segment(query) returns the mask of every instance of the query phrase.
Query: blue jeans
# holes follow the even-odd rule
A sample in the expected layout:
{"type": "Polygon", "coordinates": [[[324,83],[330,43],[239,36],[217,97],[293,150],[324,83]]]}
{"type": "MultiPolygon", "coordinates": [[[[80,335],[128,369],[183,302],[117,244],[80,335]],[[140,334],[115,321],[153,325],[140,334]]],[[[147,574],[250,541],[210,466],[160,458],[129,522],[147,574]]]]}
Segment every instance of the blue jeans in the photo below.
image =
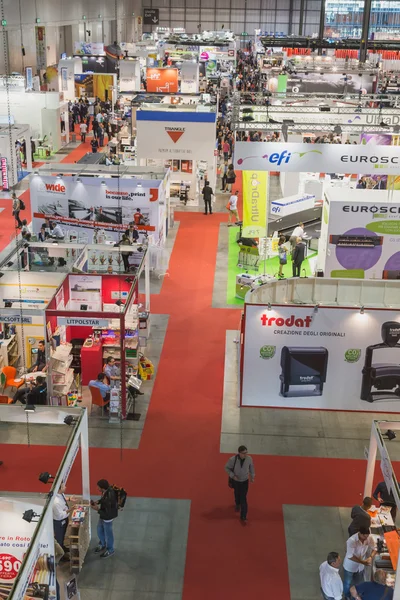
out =
{"type": "Polygon", "coordinates": [[[113,522],[106,522],[100,518],[99,520],[97,530],[99,541],[102,547],[106,548],[110,552],[114,552],[114,543],[113,526],[113,522]]]}
{"type": "Polygon", "coordinates": [[[350,587],[353,585],[358,585],[364,581],[364,570],[355,573],[347,571],[346,569],[343,569],[343,591],[345,598],[350,597],[350,587]]]}

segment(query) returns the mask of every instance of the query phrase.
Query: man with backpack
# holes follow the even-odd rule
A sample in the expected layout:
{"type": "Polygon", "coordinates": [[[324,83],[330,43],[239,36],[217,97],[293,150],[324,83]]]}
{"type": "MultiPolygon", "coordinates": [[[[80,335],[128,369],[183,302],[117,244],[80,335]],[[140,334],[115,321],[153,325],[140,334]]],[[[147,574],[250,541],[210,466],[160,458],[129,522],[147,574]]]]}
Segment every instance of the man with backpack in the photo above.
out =
{"type": "Polygon", "coordinates": [[[15,192],[13,192],[12,196],[13,204],[12,202],[13,215],[17,223],[17,228],[22,228],[22,222],[20,218],[20,212],[21,210],[25,210],[25,205],[23,201],[17,197],[15,192]]]}
{"type": "Polygon", "coordinates": [[[118,515],[118,498],[113,486],[111,486],[107,480],[102,479],[97,482],[98,489],[101,495],[100,499],[96,502],[91,500],[91,505],[93,509],[98,511],[99,516],[99,520],[97,528],[97,532],[99,540],[99,544],[95,549],[95,553],[101,553],[100,557],[105,558],[113,555],[115,551],[114,548],[113,521],[118,515]]]}
{"type": "Polygon", "coordinates": [[[248,509],[247,500],[247,496],[249,480],[254,484],[255,475],[255,471],[252,458],[248,455],[247,446],[241,445],[238,449],[238,453],[230,458],[229,459],[225,466],[225,472],[229,475],[228,484],[230,488],[234,490],[235,506],[235,511],[240,513],[240,518],[242,523],[245,524],[247,520],[247,513],[248,509]]]}
{"type": "Polygon", "coordinates": [[[118,510],[123,509],[125,505],[127,494],[125,490],[109,483],[106,479],[102,479],[97,482],[98,489],[101,495],[100,499],[96,503],[91,499],[91,505],[93,509],[98,511],[99,516],[99,520],[97,528],[99,543],[93,552],[100,553],[100,557],[105,558],[113,555],[115,551],[114,546],[113,521],[118,515],[118,510]]]}

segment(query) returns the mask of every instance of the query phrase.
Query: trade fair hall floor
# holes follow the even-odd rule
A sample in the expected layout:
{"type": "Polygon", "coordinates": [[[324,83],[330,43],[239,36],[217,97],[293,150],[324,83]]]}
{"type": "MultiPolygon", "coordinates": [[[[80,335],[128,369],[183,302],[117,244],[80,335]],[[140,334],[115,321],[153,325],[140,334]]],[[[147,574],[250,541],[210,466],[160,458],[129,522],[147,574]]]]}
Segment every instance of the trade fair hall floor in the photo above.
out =
{"type": "MultiPolygon", "coordinates": [[[[90,425],[90,470],[92,494],[96,495],[96,482],[103,477],[128,490],[128,505],[115,522],[116,554],[106,562],[90,551],[78,580],[83,600],[178,600],[278,598],[282,600],[314,600],[320,598],[318,568],[332,549],[344,554],[350,508],[362,498],[366,465],[364,450],[369,441],[371,421],[376,414],[310,410],[237,409],[235,395],[237,380],[235,343],[241,310],[226,305],[228,231],[225,207],[227,195],[219,194],[211,217],[203,214],[202,207],[175,212],[175,228],[169,239],[171,254],[167,277],[153,280],[152,313],[155,317],[150,356],[155,357],[156,375],[153,386],[147,390],[140,410],[145,413],[145,424],[123,423],[121,452],[121,427],[95,418],[90,425]],[[232,494],[228,487],[223,465],[241,443],[246,444],[255,462],[256,479],[249,492],[249,520],[243,527],[234,511],[232,494]]],[[[0,424],[0,457],[4,463],[0,471],[0,487],[5,490],[44,492],[37,475],[42,471],[57,471],[70,432],[66,426],[64,440],[48,425],[45,437],[36,435],[33,428],[29,447],[25,429],[0,424]]],[[[77,460],[67,483],[70,494],[81,479],[77,460]]],[[[66,160],[74,161],[87,151],[86,145],[78,143],[66,160]]],[[[2,239],[9,240],[12,233],[12,219],[3,220],[2,239]]],[[[391,446],[392,459],[400,460],[400,447],[395,441],[391,446]]],[[[92,548],[97,544],[93,526],[92,548]]],[[[24,191],[24,199],[29,201],[29,191],[24,191]]]]}

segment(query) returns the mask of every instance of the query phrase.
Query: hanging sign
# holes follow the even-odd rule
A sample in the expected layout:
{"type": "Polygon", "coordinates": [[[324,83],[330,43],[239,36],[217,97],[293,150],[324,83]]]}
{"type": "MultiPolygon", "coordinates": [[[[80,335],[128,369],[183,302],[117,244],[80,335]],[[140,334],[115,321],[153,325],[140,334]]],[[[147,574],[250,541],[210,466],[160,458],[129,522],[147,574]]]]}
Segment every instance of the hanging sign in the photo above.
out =
{"type": "Polygon", "coordinates": [[[0,317],[0,321],[1,323],[12,324],[32,324],[32,317],[21,317],[21,315],[7,315],[1,314],[0,317]]]}
{"type": "Polygon", "coordinates": [[[32,67],[26,67],[25,74],[26,72],[26,90],[32,90],[33,86],[33,71],[32,67]]]}
{"type": "Polygon", "coordinates": [[[2,156],[0,160],[1,176],[3,190],[9,190],[8,166],[7,159],[8,158],[3,157],[2,156]]]}
{"type": "Polygon", "coordinates": [[[100,327],[98,328],[104,327],[108,327],[109,323],[108,319],[95,318],[91,317],[57,317],[57,325],[74,326],[85,326],[100,327]]]}
{"type": "Polygon", "coordinates": [[[252,238],[263,237],[266,235],[267,218],[267,179],[268,175],[266,171],[243,171],[243,236],[252,238]]]}
{"type": "Polygon", "coordinates": [[[45,26],[36,26],[35,29],[36,51],[36,55],[37,67],[38,71],[41,70],[46,69],[47,65],[47,54],[46,39],[45,26]]]}
{"type": "Polygon", "coordinates": [[[393,174],[398,174],[400,167],[400,155],[398,146],[331,144],[275,143],[271,142],[236,142],[235,147],[235,169],[244,171],[249,170],[284,172],[322,172],[372,174],[376,175],[393,174]]]}

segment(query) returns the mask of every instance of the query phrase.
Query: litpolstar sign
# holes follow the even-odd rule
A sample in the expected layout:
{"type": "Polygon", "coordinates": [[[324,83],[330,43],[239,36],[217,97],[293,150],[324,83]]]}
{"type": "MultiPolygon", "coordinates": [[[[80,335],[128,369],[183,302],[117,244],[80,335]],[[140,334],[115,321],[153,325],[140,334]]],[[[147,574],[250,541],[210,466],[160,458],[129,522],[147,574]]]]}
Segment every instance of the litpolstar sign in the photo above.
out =
{"type": "Polygon", "coordinates": [[[262,142],[237,142],[235,148],[235,169],[240,170],[278,171],[287,172],[328,172],[374,174],[398,174],[400,166],[400,152],[397,146],[325,144],[280,143],[262,142]]]}

